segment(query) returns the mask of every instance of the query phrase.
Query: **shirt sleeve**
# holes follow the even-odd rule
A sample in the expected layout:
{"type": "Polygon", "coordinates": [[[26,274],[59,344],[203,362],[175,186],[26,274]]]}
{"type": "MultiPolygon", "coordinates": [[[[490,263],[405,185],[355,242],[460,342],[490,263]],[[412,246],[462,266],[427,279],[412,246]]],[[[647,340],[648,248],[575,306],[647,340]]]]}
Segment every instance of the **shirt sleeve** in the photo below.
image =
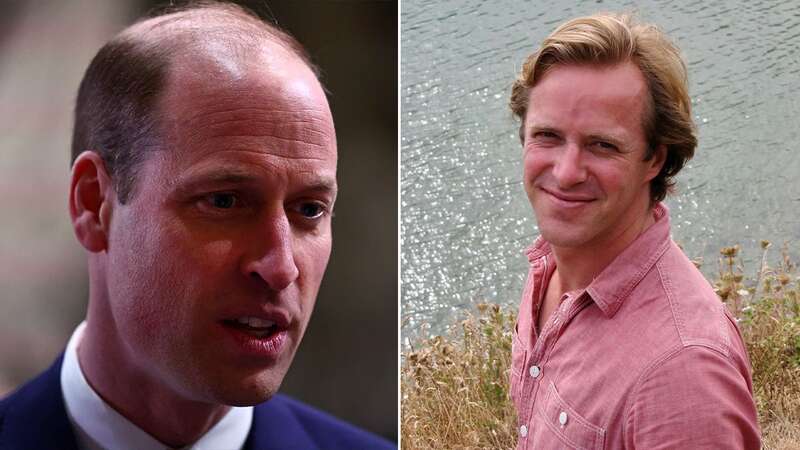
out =
{"type": "Polygon", "coordinates": [[[749,370],[746,364],[737,364],[722,353],[707,347],[697,345],[681,348],[649,369],[636,388],[629,407],[625,425],[625,446],[630,449],[760,449],[760,434],[757,422],[757,414],[752,395],[749,370]]]}

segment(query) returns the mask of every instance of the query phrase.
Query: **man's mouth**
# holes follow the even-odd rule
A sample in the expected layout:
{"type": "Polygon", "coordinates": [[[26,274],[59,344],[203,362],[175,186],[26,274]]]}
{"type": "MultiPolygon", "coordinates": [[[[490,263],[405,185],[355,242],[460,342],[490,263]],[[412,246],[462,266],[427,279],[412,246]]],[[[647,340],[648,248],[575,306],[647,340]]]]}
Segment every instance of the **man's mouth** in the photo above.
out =
{"type": "Polygon", "coordinates": [[[218,323],[226,332],[222,334],[229,338],[223,341],[228,343],[227,350],[240,355],[244,354],[248,358],[255,357],[262,362],[266,360],[272,361],[284,354],[286,349],[290,349],[292,338],[289,333],[295,328],[296,324],[291,314],[286,310],[279,308],[265,308],[260,311],[256,308],[241,308],[245,310],[227,312],[218,323]]]}
{"type": "Polygon", "coordinates": [[[279,331],[278,325],[273,321],[252,317],[240,317],[236,319],[223,320],[223,323],[228,326],[245,332],[257,338],[264,338],[272,335],[279,331]]]}
{"type": "Polygon", "coordinates": [[[544,192],[559,202],[577,204],[583,204],[588,203],[594,200],[594,198],[590,196],[584,195],[568,194],[564,193],[554,190],[543,188],[539,188],[544,192]]]}

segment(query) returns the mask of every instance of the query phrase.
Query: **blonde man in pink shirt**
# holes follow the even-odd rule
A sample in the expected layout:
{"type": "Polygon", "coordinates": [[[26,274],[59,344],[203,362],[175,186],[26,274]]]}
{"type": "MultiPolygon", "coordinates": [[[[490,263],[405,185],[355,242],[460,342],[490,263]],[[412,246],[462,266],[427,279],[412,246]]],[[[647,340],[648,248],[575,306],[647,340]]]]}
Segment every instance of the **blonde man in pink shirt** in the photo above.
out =
{"type": "Polygon", "coordinates": [[[677,49],[659,29],[624,15],[601,14],[569,21],[557,28],[527,60],[514,86],[509,106],[521,122],[525,188],[535,213],[541,235],[527,252],[531,265],[524,291],[512,351],[511,396],[518,412],[519,449],[757,449],[761,445],[749,361],[737,324],[705,279],[670,238],[669,212],[661,202],[673,186],[673,179],[694,152],[697,142],[691,116],[685,65],[677,49]]]}

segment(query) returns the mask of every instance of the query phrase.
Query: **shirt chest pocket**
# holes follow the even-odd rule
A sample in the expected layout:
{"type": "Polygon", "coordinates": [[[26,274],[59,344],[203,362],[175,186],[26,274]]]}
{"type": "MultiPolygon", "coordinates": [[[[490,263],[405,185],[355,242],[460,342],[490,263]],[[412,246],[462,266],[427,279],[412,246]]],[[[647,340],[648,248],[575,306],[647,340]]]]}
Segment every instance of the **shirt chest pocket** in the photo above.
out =
{"type": "Polygon", "coordinates": [[[535,424],[532,437],[533,441],[531,448],[546,450],[555,449],[600,450],[604,448],[605,430],[589,422],[565,401],[559,394],[554,384],[550,382],[542,401],[537,402],[535,424]]]}

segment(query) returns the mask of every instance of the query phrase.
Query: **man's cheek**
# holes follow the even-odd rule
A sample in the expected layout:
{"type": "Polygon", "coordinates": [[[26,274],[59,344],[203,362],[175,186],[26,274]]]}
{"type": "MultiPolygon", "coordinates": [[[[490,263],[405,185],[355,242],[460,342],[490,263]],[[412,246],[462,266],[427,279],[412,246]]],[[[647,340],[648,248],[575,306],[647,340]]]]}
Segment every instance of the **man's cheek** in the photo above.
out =
{"type": "Polygon", "coordinates": [[[544,162],[539,154],[538,154],[533,150],[526,150],[523,161],[523,176],[526,183],[527,184],[531,182],[540,175],[544,167],[544,162]]]}
{"type": "Polygon", "coordinates": [[[537,168],[533,161],[526,159],[524,167],[523,176],[523,186],[528,196],[530,202],[532,203],[534,200],[535,191],[534,186],[538,173],[537,168]]]}
{"type": "Polygon", "coordinates": [[[307,273],[307,277],[317,278],[321,279],[329,260],[332,248],[332,236],[329,228],[317,235],[309,235],[295,241],[295,261],[301,271],[305,268],[307,273]]]}

